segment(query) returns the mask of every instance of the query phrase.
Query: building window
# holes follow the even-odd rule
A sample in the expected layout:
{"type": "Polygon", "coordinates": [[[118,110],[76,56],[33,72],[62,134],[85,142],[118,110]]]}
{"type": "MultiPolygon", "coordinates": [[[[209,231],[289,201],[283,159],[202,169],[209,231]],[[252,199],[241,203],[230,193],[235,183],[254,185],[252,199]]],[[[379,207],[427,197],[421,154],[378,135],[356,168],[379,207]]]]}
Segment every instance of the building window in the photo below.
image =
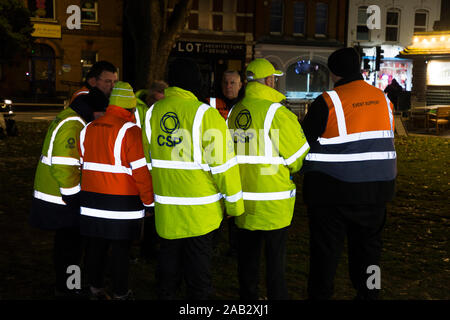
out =
{"type": "Polygon", "coordinates": [[[236,31],[244,33],[253,33],[253,21],[254,3],[253,1],[241,0],[237,0],[236,7],[237,5],[236,12],[236,31]]]}
{"type": "Polygon", "coordinates": [[[293,12],[294,16],[294,30],[293,30],[295,35],[304,35],[305,33],[305,2],[301,1],[295,1],[294,4],[293,12]]]}
{"type": "Polygon", "coordinates": [[[83,50],[81,54],[81,61],[80,59],[82,70],[82,79],[83,83],[86,79],[86,76],[92,66],[97,60],[97,52],[93,51],[85,51],[83,50]]]}
{"type": "Polygon", "coordinates": [[[389,10],[387,13],[386,27],[386,31],[385,40],[389,42],[397,42],[398,40],[399,34],[400,12],[397,10],[389,10]]]}
{"type": "Polygon", "coordinates": [[[281,34],[283,30],[282,25],[283,27],[283,1],[272,1],[271,5],[270,14],[270,33],[275,34],[281,34]]]}
{"type": "Polygon", "coordinates": [[[213,3],[213,12],[212,16],[213,22],[213,31],[222,31],[223,29],[223,0],[214,0],[213,3]]]}
{"type": "Polygon", "coordinates": [[[419,10],[415,12],[414,27],[414,32],[423,32],[427,30],[428,14],[428,12],[424,10],[419,10]]]}
{"type": "Polygon", "coordinates": [[[98,1],[86,0],[81,2],[81,21],[83,22],[94,23],[98,21],[98,1]]]}
{"type": "MultiPolygon", "coordinates": [[[[192,30],[198,30],[199,28],[199,2],[198,0],[194,0],[191,9],[191,13],[188,19],[188,21],[186,27],[187,29],[192,30]]],[[[172,11],[174,5],[172,3],[172,11]]]]}
{"type": "Polygon", "coordinates": [[[320,2],[316,3],[316,19],[315,32],[316,36],[326,36],[327,34],[328,13],[328,4],[320,2]]]}
{"type": "Polygon", "coordinates": [[[369,14],[367,12],[367,7],[363,6],[358,8],[357,27],[356,39],[359,40],[365,41],[369,41],[369,30],[367,26],[367,19],[369,18],[369,14]]]}
{"type": "Polygon", "coordinates": [[[31,13],[33,18],[55,20],[55,0],[28,0],[28,9],[29,9],[31,13]]]}

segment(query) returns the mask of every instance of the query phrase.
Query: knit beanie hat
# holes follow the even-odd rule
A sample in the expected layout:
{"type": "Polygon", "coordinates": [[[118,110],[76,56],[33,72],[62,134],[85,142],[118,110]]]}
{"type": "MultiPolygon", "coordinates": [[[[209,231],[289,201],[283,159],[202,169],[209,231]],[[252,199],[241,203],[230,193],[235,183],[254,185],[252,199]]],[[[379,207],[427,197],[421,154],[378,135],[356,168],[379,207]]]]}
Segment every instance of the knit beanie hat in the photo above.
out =
{"type": "Polygon", "coordinates": [[[346,48],[342,48],[335,51],[329,56],[328,61],[328,67],[330,71],[334,74],[343,78],[346,78],[361,72],[360,58],[359,55],[355,49],[351,47],[346,48]]]}
{"type": "Polygon", "coordinates": [[[111,105],[115,105],[121,107],[125,109],[131,109],[136,107],[137,100],[133,91],[133,89],[130,84],[126,82],[119,81],[115,83],[115,84],[110,96],[109,103],[111,105]]]}
{"type": "Polygon", "coordinates": [[[184,58],[177,58],[169,65],[168,76],[168,82],[169,86],[175,86],[180,88],[191,92],[198,97],[201,93],[203,82],[202,76],[199,69],[198,65],[194,61],[184,58]]]}
{"type": "Polygon", "coordinates": [[[94,112],[100,112],[105,111],[108,106],[109,102],[108,98],[105,95],[102,91],[95,87],[93,87],[88,91],[90,92],[86,95],[86,99],[87,103],[91,108],[94,112]]]}

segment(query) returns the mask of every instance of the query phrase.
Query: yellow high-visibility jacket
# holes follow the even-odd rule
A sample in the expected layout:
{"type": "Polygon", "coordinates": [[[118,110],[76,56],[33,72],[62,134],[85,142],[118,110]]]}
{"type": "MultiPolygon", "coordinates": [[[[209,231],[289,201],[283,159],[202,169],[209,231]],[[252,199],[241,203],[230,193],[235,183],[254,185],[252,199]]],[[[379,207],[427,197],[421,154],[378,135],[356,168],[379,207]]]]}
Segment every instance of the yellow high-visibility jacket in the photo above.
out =
{"type": "Polygon", "coordinates": [[[291,178],[292,174],[299,171],[309,150],[309,146],[296,116],[279,102],[285,99],[284,95],[273,89],[257,82],[251,82],[247,85],[244,98],[233,107],[228,117],[227,122],[234,140],[234,144],[241,175],[245,213],[235,219],[237,227],[250,230],[273,230],[282,228],[290,225],[293,214],[296,192],[296,187],[291,178]]]}
{"type": "Polygon", "coordinates": [[[218,228],[223,218],[224,208],[229,216],[237,216],[243,213],[244,209],[239,171],[230,134],[224,120],[217,110],[201,102],[190,92],[177,87],[170,87],[165,90],[165,98],[157,102],[147,111],[143,130],[145,155],[152,174],[154,191],[156,228],[159,235],[167,239],[177,239],[204,235],[218,228]]]}

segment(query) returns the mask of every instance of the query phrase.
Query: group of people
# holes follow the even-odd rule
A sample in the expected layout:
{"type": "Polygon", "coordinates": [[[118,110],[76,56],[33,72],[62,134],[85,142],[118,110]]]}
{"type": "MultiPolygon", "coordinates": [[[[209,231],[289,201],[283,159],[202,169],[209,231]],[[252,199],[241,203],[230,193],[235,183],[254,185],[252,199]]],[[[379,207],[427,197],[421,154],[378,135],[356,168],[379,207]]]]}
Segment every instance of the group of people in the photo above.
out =
{"type": "Polygon", "coordinates": [[[380,289],[367,286],[367,267],[380,264],[381,234],[386,215],[386,202],[393,198],[396,173],[392,105],[380,90],[363,81],[360,71],[360,58],[353,48],[342,48],[329,55],[328,65],[335,88],[322,94],[312,104],[302,123],[281,103],[287,98],[276,89],[276,78],[284,75],[265,59],[254,59],[245,69],[245,88],[239,73],[231,70],[224,73],[222,80],[222,95],[202,101],[200,97],[203,81],[198,65],[188,59],[177,59],[169,65],[166,84],[160,81],[148,90],[135,92],[129,83],[118,81],[116,67],[105,61],[96,62],[87,76],[86,86],[75,93],[70,106],[59,114],[49,127],[36,173],[30,223],[39,228],[55,230],[54,257],[57,294],[72,295],[76,292],[67,288],[67,266],[80,264],[82,252],[81,237],[86,240],[84,267],[91,299],[130,299],[132,294],[128,287],[129,262],[131,242],[140,235],[142,221],[153,221],[144,225],[144,234],[157,233],[159,244],[156,273],[157,291],[159,299],[175,299],[182,280],[186,285],[186,297],[190,299],[212,299],[211,259],[215,236],[225,218],[230,224],[229,245],[236,250],[240,299],[259,300],[259,273],[263,246],[265,251],[267,299],[282,300],[289,298],[285,275],[288,231],[293,217],[297,191],[292,175],[299,171],[304,174],[303,196],[309,218],[310,236],[310,268],[308,282],[309,299],[331,299],[334,277],[346,235],[348,239],[350,276],[359,299],[376,299],[380,289]],[[110,250],[112,298],[105,289],[104,276],[110,250]]]}

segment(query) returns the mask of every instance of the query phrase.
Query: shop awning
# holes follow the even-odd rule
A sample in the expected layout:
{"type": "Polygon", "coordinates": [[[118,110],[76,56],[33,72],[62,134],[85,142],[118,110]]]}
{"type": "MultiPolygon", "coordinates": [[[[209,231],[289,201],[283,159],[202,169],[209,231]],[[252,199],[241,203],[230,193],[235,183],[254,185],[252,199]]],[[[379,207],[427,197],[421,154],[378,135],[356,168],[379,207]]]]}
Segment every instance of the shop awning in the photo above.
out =
{"type": "Polygon", "coordinates": [[[404,58],[409,58],[429,56],[450,56],[450,30],[448,31],[418,32],[414,34],[413,39],[413,43],[400,52],[398,56],[404,58]]]}

